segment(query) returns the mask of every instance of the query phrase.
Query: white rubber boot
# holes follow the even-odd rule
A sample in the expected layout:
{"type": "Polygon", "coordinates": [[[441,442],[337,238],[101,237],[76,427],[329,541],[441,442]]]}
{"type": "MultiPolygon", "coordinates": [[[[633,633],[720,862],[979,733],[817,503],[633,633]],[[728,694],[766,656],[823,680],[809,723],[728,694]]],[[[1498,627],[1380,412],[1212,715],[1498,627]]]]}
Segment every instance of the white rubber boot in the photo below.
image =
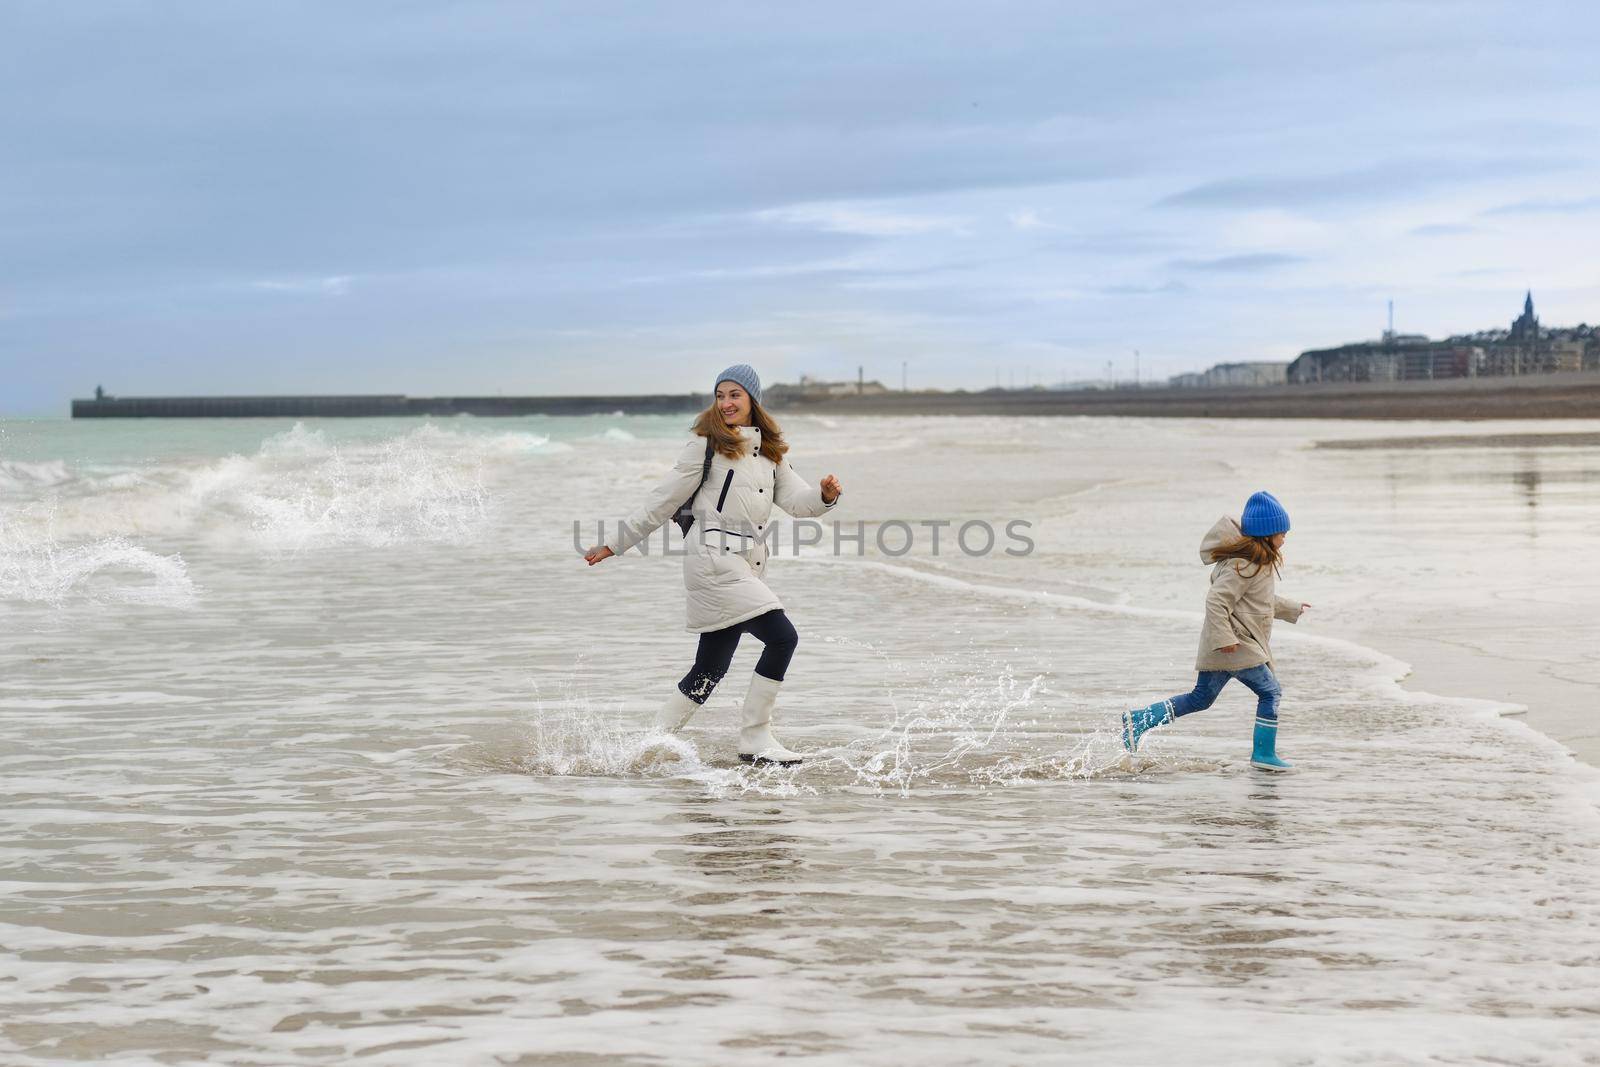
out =
{"type": "Polygon", "coordinates": [[[802,762],[803,756],[786,748],[776,740],[771,731],[773,712],[781,683],[753,673],[743,708],[739,745],[740,760],[748,763],[793,766],[802,762]]]}
{"type": "Polygon", "coordinates": [[[675,686],[666,704],[657,712],[656,723],[657,729],[665,733],[675,733],[682,729],[701,707],[675,686]]]}

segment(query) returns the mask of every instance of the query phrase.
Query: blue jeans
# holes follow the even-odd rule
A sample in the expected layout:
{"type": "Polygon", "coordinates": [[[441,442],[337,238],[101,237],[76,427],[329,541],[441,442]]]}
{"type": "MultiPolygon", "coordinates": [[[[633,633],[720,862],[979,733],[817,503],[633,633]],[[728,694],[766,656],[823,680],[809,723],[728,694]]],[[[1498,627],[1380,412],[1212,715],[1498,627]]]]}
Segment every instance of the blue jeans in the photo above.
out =
{"type": "Polygon", "coordinates": [[[1230,679],[1237,679],[1258,696],[1257,718],[1276,722],[1282,689],[1269,666],[1263,664],[1237,671],[1204,671],[1199,673],[1194,689],[1189,693],[1173,697],[1170,701],[1174,718],[1209,708],[1230,679]]]}

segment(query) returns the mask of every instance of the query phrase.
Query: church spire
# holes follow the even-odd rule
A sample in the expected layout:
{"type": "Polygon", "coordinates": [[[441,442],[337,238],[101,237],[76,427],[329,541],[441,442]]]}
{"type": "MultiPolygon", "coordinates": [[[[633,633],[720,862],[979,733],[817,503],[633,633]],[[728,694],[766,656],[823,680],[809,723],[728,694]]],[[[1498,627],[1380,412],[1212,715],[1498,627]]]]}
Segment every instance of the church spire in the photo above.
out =
{"type": "Polygon", "coordinates": [[[1530,288],[1526,293],[1523,312],[1511,325],[1510,336],[1514,339],[1520,339],[1532,341],[1537,341],[1539,336],[1539,324],[1534,312],[1530,288]]]}

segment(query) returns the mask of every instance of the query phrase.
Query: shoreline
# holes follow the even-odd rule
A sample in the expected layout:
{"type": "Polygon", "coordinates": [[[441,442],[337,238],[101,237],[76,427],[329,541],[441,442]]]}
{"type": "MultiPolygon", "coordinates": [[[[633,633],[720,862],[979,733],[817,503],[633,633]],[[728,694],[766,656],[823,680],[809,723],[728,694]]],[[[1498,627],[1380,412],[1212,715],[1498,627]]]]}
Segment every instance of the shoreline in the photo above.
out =
{"type": "Polygon", "coordinates": [[[1417,696],[1481,704],[1498,719],[1516,721],[1561,749],[1573,760],[1600,775],[1600,725],[1584,729],[1579,723],[1565,720],[1557,709],[1572,698],[1593,700],[1593,691],[1586,685],[1542,677],[1539,695],[1525,695],[1501,689],[1507,678],[1497,667],[1499,661],[1435,656],[1427,647],[1428,639],[1360,629],[1351,635],[1351,642],[1404,663],[1408,672],[1395,683],[1402,689],[1417,696]]]}

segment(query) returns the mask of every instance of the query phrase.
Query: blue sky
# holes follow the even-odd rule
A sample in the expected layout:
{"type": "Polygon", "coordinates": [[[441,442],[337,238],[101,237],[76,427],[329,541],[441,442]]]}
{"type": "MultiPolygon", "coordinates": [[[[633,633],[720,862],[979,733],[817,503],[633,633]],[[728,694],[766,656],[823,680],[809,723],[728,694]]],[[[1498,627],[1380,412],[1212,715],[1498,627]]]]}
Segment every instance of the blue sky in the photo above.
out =
{"type": "Polygon", "coordinates": [[[1581,3],[682,3],[13,3],[0,7],[0,412],[56,413],[98,383],[121,395],[316,392],[493,393],[687,391],[732,361],[752,362],[768,381],[866,372],[889,383],[967,388],[1133,372],[1163,376],[1228,359],[1291,358],[1301,349],[1378,334],[1391,296],[1400,329],[1437,335],[1509,323],[1530,287],[1546,323],[1600,321],[1600,9],[1581,3]]]}

